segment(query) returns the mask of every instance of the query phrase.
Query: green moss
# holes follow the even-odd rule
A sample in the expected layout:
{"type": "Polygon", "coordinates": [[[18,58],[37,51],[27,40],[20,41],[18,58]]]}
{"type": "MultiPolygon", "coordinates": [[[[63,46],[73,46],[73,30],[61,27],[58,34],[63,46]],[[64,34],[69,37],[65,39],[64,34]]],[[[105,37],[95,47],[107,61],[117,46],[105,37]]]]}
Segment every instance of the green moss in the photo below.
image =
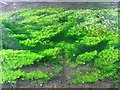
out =
{"type": "Polygon", "coordinates": [[[86,74],[81,72],[82,73],[78,73],[76,77],[75,75],[76,78],[71,81],[73,84],[82,83],[91,83],[95,82],[99,80],[99,75],[95,72],[90,73],[86,74]],[[81,74],[84,74],[84,76],[81,76],[81,74]]]}
{"type": "Polygon", "coordinates": [[[85,64],[86,62],[90,62],[94,59],[97,54],[97,51],[96,50],[91,52],[86,52],[83,54],[78,55],[76,61],[77,59],[78,64],[85,64]]]}
{"type": "Polygon", "coordinates": [[[84,10],[70,10],[66,11],[65,9],[61,8],[47,8],[43,7],[43,8],[30,9],[26,9],[20,10],[13,12],[0,14],[1,15],[0,19],[1,27],[3,31],[2,35],[3,37],[2,39],[3,43],[2,45],[4,50],[0,51],[0,55],[2,55],[2,59],[0,61],[3,65],[2,69],[4,72],[0,74],[1,77],[5,73],[5,77],[1,83],[16,81],[18,79],[23,78],[27,80],[40,79],[49,80],[50,78],[55,76],[63,70],[62,66],[63,62],[70,68],[74,68],[78,66],[88,66],[92,67],[92,72],[88,74],[86,71],[81,77],[81,71],[78,72],[78,74],[72,75],[77,78],[74,78],[70,81],[75,84],[80,83],[88,83],[95,82],[102,79],[111,77],[115,79],[119,80],[117,73],[119,69],[120,61],[118,58],[118,47],[119,49],[118,40],[119,39],[118,32],[118,24],[117,9],[106,9],[92,10],[88,9],[84,10]],[[56,67],[54,72],[51,72],[51,75],[48,75],[46,72],[36,71],[28,73],[19,70],[17,70],[30,65],[34,65],[37,63],[41,63],[46,65],[46,67],[53,63],[56,67]],[[56,72],[56,75],[52,74],[56,72]],[[16,69],[17,71],[12,70],[16,69]]]}

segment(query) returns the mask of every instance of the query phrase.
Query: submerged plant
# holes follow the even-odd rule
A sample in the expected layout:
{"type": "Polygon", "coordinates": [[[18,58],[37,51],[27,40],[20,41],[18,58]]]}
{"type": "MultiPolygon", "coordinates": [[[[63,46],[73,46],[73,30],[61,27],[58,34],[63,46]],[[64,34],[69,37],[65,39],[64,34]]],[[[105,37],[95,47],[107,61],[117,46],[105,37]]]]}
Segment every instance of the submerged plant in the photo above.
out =
{"type": "Polygon", "coordinates": [[[89,10],[91,9],[83,10],[67,10],[67,11],[62,8],[38,8],[36,9],[25,9],[12,12],[8,15],[5,13],[1,14],[1,16],[5,16],[0,18],[0,24],[2,28],[2,32],[3,49],[0,53],[2,56],[2,60],[0,60],[2,64],[2,68],[3,74],[0,71],[0,76],[4,75],[4,79],[0,81],[0,83],[10,82],[14,82],[18,79],[33,80],[49,80],[53,77],[60,73],[64,69],[61,64],[65,64],[70,68],[74,68],[78,66],[90,66],[92,70],[91,72],[85,72],[80,71],[71,78],[71,82],[75,84],[80,83],[90,83],[95,82],[99,80],[103,80],[104,78],[108,78],[112,77],[114,79],[119,79],[117,73],[119,69],[120,62],[118,58],[118,52],[119,48],[118,41],[119,36],[118,35],[118,25],[117,9],[109,9],[89,10]],[[38,71],[34,71],[27,73],[21,70],[21,68],[34,65],[37,63],[43,63],[47,67],[52,64],[56,65],[55,70],[55,75],[54,72],[51,72],[51,75],[46,72],[38,71]]]}

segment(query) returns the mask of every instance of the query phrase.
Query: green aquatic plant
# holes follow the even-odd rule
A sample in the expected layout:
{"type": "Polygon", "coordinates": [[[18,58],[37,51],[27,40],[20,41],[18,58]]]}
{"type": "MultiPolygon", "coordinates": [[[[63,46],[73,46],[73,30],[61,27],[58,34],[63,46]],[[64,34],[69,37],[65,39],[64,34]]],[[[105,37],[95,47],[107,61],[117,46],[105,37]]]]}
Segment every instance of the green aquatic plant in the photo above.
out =
{"type": "Polygon", "coordinates": [[[90,83],[107,78],[112,78],[118,81],[119,79],[118,74],[120,62],[118,58],[118,52],[119,48],[118,39],[119,39],[118,32],[118,24],[117,9],[100,9],[94,10],[90,9],[82,10],[83,9],[77,10],[66,10],[62,8],[36,8],[34,9],[23,9],[8,13],[2,13],[0,19],[1,26],[2,30],[2,42],[3,50],[0,51],[2,58],[0,61],[2,64],[2,70],[0,73],[1,79],[0,83],[12,82],[16,82],[17,79],[32,80],[49,80],[56,76],[65,69],[64,64],[69,68],[75,68],[81,66],[88,66],[92,69],[91,72],[83,71],[79,70],[76,74],[71,75],[71,83],[77,84],[78,83],[90,83]],[[51,64],[55,65],[55,70],[49,74],[47,72],[37,71],[33,71],[28,73],[22,70],[23,67],[33,66],[38,63],[43,64],[47,67],[51,65],[51,64]]]}

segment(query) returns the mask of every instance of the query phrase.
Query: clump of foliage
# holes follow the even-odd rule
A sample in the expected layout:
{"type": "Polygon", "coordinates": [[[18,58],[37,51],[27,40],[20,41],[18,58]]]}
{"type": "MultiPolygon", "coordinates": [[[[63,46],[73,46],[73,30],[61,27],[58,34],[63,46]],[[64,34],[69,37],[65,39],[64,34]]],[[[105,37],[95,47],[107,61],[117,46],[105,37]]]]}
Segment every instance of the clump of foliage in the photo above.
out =
{"type": "Polygon", "coordinates": [[[0,22],[0,28],[1,32],[0,30],[1,35],[1,39],[2,41],[1,46],[4,46],[2,47],[7,49],[8,48],[17,49],[21,49],[22,48],[19,44],[17,39],[13,38],[10,36],[12,33],[12,31],[8,28],[7,28],[2,24],[0,22]]]}
{"type": "Polygon", "coordinates": [[[5,13],[1,14],[2,17],[0,19],[2,30],[3,49],[0,53],[2,56],[2,60],[0,60],[2,64],[2,71],[0,74],[3,78],[0,83],[11,82],[15,82],[16,80],[21,78],[27,80],[37,80],[35,79],[49,80],[57,74],[63,70],[62,64],[65,62],[61,60],[67,60],[66,63],[69,68],[74,62],[74,66],[89,66],[92,68],[92,72],[79,71],[72,75],[71,82],[76,84],[79,83],[88,83],[95,82],[99,80],[103,80],[105,78],[109,78],[111,77],[118,80],[118,74],[120,62],[118,58],[118,52],[119,48],[118,41],[119,36],[118,35],[118,24],[117,9],[100,9],[94,10],[90,9],[82,10],[83,9],[77,10],[67,10],[67,11],[62,8],[39,8],[35,9],[24,9],[9,13],[9,15],[5,13]],[[40,71],[34,71],[27,73],[20,69],[27,66],[36,64],[37,63],[45,63],[57,65],[55,70],[56,74],[55,75],[40,71]],[[9,45],[13,40],[17,40],[13,44],[9,46],[9,45]],[[20,48],[13,48],[18,47],[20,48]]]}

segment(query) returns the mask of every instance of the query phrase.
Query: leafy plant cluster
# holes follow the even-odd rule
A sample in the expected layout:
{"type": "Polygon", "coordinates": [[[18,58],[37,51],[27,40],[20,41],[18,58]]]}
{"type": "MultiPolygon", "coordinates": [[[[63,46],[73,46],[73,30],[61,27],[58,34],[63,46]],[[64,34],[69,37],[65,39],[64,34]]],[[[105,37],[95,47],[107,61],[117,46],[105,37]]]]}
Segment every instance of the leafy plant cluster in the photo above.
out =
{"type": "Polygon", "coordinates": [[[118,44],[118,24],[117,20],[118,20],[117,14],[118,10],[116,9],[100,9],[94,10],[90,9],[82,10],[83,9],[77,10],[65,10],[62,8],[39,8],[35,9],[25,9],[14,12],[9,13],[9,15],[1,14],[2,18],[0,20],[3,30],[1,31],[6,31],[8,35],[6,36],[5,32],[3,32],[3,45],[3,50],[0,52],[2,56],[2,60],[0,61],[3,65],[1,75],[3,74],[4,76],[2,81],[0,81],[2,83],[10,81],[15,81],[18,79],[22,78],[27,80],[42,79],[48,80],[51,79],[51,75],[50,75],[45,72],[39,71],[35,71],[27,73],[19,69],[27,66],[32,65],[31,66],[37,63],[52,63],[57,66],[55,71],[57,74],[62,71],[62,66],[64,58],[68,58],[67,59],[66,63],[68,67],[72,68],[73,62],[75,67],[80,66],[85,66],[89,65],[92,69],[92,72],[79,71],[72,75],[71,82],[76,84],[77,83],[88,83],[95,82],[99,80],[103,80],[105,78],[109,78],[111,77],[118,80],[118,72],[120,63],[118,56],[119,45],[118,44]],[[12,40],[17,40],[19,44],[13,43],[12,40]],[[8,47],[11,42],[13,47],[8,47]],[[14,46],[20,47],[22,48],[14,48],[14,46]],[[10,39],[10,42],[4,38],[10,39]],[[9,30],[13,31],[9,34],[9,30]],[[18,69],[15,72],[14,69],[18,69]]]}
{"type": "MultiPolygon", "coordinates": [[[[53,60],[56,59],[56,60],[60,57],[58,56],[57,55],[59,51],[55,51],[59,49],[55,48],[56,49],[48,49],[42,52],[36,53],[34,53],[28,50],[10,50],[12,49],[2,50],[0,53],[0,54],[2,57],[1,61],[0,61],[2,64],[2,72],[0,74],[4,76],[3,77],[1,81],[0,82],[1,83],[9,81],[15,82],[17,80],[15,79],[21,78],[27,80],[31,80],[36,79],[34,80],[38,79],[49,80],[52,76],[46,72],[43,72],[39,70],[30,72],[31,73],[28,73],[19,69],[23,68],[22,67],[34,65],[36,63],[38,63],[44,59],[46,59],[47,61],[47,59],[51,60],[51,62],[55,63],[54,62],[53,60]]],[[[56,74],[60,72],[59,67],[61,66],[56,66],[56,70],[57,68],[56,74]]]]}

